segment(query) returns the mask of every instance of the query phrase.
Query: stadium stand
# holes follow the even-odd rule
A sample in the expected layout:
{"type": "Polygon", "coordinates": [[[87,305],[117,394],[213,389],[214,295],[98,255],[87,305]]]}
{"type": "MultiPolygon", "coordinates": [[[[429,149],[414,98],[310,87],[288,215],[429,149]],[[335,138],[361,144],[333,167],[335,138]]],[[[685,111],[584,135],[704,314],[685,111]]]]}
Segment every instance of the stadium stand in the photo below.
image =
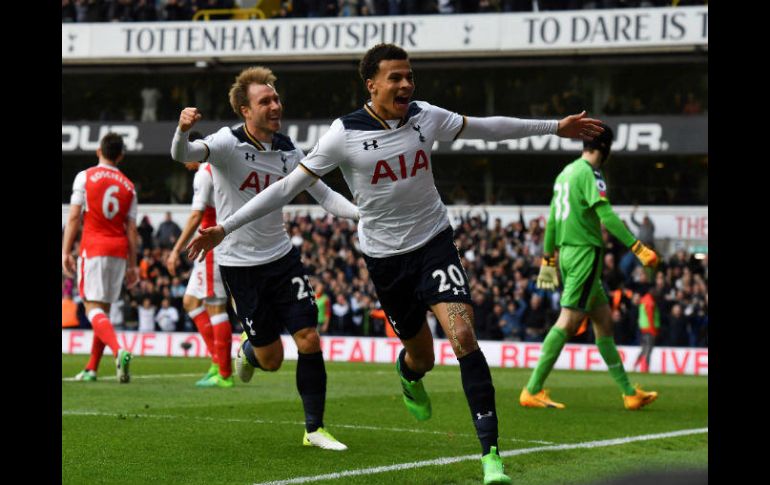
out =
{"type": "Polygon", "coordinates": [[[613,8],[643,8],[708,4],[705,0],[426,0],[282,0],[73,0],[62,0],[62,22],[111,22],[195,20],[202,18],[215,20],[254,18],[292,18],[411,15],[546,11],[613,8]],[[205,15],[207,10],[217,10],[212,16],[205,15]]]}
{"type": "MultiPolygon", "coordinates": [[[[504,226],[497,221],[490,225],[487,216],[463,216],[461,225],[455,229],[455,240],[470,282],[476,309],[476,331],[480,338],[488,340],[539,341],[558,316],[559,292],[538,290],[535,286],[542,250],[543,225],[536,219],[526,225],[522,219],[504,226]]],[[[661,263],[654,275],[647,275],[630,252],[604,230],[606,246],[604,277],[612,302],[618,345],[635,345],[639,343],[638,320],[639,297],[648,291],[652,292],[661,315],[661,329],[655,343],[666,346],[708,346],[708,254],[700,258],[682,249],[661,263]]],[[[287,230],[317,282],[323,282],[330,304],[342,297],[338,319],[333,318],[328,333],[338,335],[384,336],[386,329],[378,315],[379,305],[358,246],[354,224],[331,217],[296,216],[286,221],[287,230]]],[[[180,258],[179,277],[170,277],[165,264],[169,251],[152,238],[139,254],[141,283],[123,296],[126,330],[137,330],[138,309],[146,297],[157,310],[166,297],[182,316],[182,298],[191,267],[188,259],[180,258]]],[[[68,297],[79,303],[79,314],[83,328],[88,328],[76,288],[63,278],[63,299],[68,297]]],[[[176,324],[179,331],[195,331],[187,316],[176,324]]],[[[590,325],[588,331],[576,338],[577,342],[591,343],[594,339],[590,325]]],[[[440,327],[433,327],[438,336],[442,336],[440,327]]]]}

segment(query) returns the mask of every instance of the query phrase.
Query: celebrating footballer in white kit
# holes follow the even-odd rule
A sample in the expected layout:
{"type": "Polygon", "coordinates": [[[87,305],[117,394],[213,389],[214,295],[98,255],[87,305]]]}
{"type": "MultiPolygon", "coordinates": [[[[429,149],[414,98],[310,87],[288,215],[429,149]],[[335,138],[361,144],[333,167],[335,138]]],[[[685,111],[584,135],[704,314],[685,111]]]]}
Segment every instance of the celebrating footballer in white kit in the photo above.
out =
{"type": "MultiPolygon", "coordinates": [[[[284,227],[281,204],[245,225],[242,230],[224,239],[216,254],[227,290],[234,300],[236,312],[245,329],[236,359],[236,371],[243,382],[250,380],[256,367],[269,372],[278,370],[284,358],[280,335],[283,328],[288,329],[298,347],[297,387],[303,402],[306,426],[303,444],[333,450],[348,449],[324,429],[323,420],[326,390],[326,373],[316,326],[317,310],[312,289],[298,250],[292,245],[284,227]]],[[[214,200],[218,217],[225,218],[233,214],[251,199],[293,172],[304,155],[288,137],[279,133],[282,106],[274,85],[276,78],[268,68],[256,67],[240,72],[230,90],[230,101],[233,111],[244,119],[244,124],[235,129],[225,127],[202,140],[188,141],[187,132],[202,116],[195,107],[182,110],[171,148],[172,157],[180,162],[201,160],[210,162],[214,185],[214,200]]],[[[319,181],[306,189],[327,211],[337,216],[358,220],[357,207],[319,181]]]]}
{"type": "Polygon", "coordinates": [[[361,248],[378,295],[390,323],[405,346],[396,361],[406,407],[417,420],[429,419],[433,410],[421,379],[434,365],[433,340],[425,318],[427,308],[432,310],[451,342],[459,362],[463,387],[482,448],[482,461],[485,485],[511,483],[498,452],[498,425],[492,381],[487,362],[476,341],[468,282],[453,240],[453,231],[433,179],[431,152],[434,141],[448,141],[461,137],[499,140],[546,134],[575,138],[591,138],[602,131],[597,120],[586,118],[584,113],[559,120],[524,120],[506,117],[473,118],[460,115],[421,101],[411,101],[415,86],[407,52],[393,44],[380,44],[369,50],[360,63],[360,74],[372,99],[360,109],[336,120],[301,164],[301,168],[253,199],[237,212],[196,236],[189,246],[192,255],[210,250],[223,238],[232,237],[238,228],[284,204],[318,178],[339,167],[359,206],[360,216],[358,231],[361,248]]]}

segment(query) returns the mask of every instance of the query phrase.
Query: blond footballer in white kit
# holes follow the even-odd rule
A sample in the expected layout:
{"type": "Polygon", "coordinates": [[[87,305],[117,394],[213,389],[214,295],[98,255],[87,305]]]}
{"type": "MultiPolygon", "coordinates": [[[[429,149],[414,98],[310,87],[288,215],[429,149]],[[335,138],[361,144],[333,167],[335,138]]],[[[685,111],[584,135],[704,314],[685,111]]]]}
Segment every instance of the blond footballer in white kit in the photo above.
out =
{"type": "Polygon", "coordinates": [[[436,189],[432,174],[431,148],[434,140],[447,141],[461,137],[499,140],[546,134],[590,139],[600,133],[599,121],[587,118],[584,113],[559,120],[541,121],[502,117],[474,118],[462,116],[420,101],[411,101],[415,86],[407,52],[393,44],[380,44],[369,50],[360,63],[360,73],[372,100],[362,108],[336,120],[296,171],[287,178],[253,199],[234,215],[221,219],[220,225],[203,231],[190,243],[191,257],[210,250],[226,235],[231,237],[239,227],[285,203],[314,181],[339,166],[359,206],[360,218],[358,233],[367,267],[389,321],[404,345],[396,363],[407,409],[418,420],[429,419],[433,412],[421,379],[434,365],[433,340],[425,318],[427,308],[434,313],[451,342],[459,362],[463,387],[482,448],[482,462],[485,484],[509,484],[512,480],[505,474],[498,450],[498,426],[492,381],[487,362],[476,341],[468,281],[453,242],[453,234],[445,208],[436,189]]]}
{"type": "MultiPolygon", "coordinates": [[[[341,451],[348,448],[324,429],[323,419],[326,390],[326,373],[316,326],[317,310],[312,289],[298,251],[292,244],[284,228],[281,204],[244,226],[243,230],[226,237],[216,252],[224,282],[235,303],[235,309],[245,329],[236,361],[236,371],[243,382],[250,381],[255,368],[276,372],[283,362],[283,351],[280,334],[284,327],[288,330],[298,347],[297,387],[303,402],[306,423],[303,445],[341,451]]],[[[237,77],[230,91],[230,106],[245,122],[236,129],[224,128],[202,140],[187,141],[188,131],[202,116],[196,108],[184,108],[171,147],[172,158],[180,162],[202,160],[211,162],[214,185],[214,199],[218,217],[225,218],[233,214],[255,196],[291,173],[303,157],[290,138],[279,133],[282,110],[280,99],[274,87],[276,78],[268,68],[257,67],[244,70],[237,77]]],[[[319,181],[305,188],[328,211],[337,216],[358,220],[357,207],[319,181]]]]}

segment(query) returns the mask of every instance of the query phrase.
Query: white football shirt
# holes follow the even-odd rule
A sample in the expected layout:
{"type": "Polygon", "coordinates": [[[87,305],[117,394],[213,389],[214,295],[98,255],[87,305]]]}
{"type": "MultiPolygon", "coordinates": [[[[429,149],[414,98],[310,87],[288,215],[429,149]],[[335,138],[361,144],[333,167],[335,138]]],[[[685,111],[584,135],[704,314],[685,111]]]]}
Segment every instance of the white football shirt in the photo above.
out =
{"type": "MultiPolygon", "coordinates": [[[[211,164],[214,188],[214,203],[218,220],[223,220],[235,212],[256,194],[292,171],[303,157],[303,153],[293,145],[291,139],[276,132],[272,144],[261,143],[250,135],[242,125],[234,130],[226,126],[203,140],[196,140],[191,143],[203,143],[208,149],[207,161],[211,164]]],[[[228,234],[219,246],[215,248],[218,264],[225,266],[252,266],[265,264],[283,257],[291,250],[292,246],[284,227],[282,210],[276,210],[245,225],[238,231],[228,234]]]]}
{"type": "Polygon", "coordinates": [[[191,206],[192,210],[204,211],[208,207],[215,207],[213,181],[213,175],[206,168],[207,164],[200,164],[199,168],[196,172],[193,181],[193,196],[191,206]]]}
{"type": "Polygon", "coordinates": [[[335,120],[301,165],[320,178],[339,166],[359,208],[361,217],[358,228],[361,251],[370,257],[385,257],[405,253],[421,247],[450,225],[446,209],[436,188],[432,171],[431,153],[434,142],[455,140],[465,126],[465,117],[421,101],[412,101],[406,116],[401,122],[389,122],[381,118],[368,106],[335,120]]]}

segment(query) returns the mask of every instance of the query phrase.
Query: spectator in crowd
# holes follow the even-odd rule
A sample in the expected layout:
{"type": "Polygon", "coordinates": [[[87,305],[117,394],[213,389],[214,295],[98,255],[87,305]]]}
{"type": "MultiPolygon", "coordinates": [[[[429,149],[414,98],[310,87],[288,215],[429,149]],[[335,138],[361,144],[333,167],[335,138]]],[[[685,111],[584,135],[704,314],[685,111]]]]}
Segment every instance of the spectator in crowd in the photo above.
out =
{"type": "Polygon", "coordinates": [[[75,6],[72,0],[62,0],[62,23],[68,23],[75,22],[77,17],[75,6]]]}
{"type": "Polygon", "coordinates": [[[472,292],[473,310],[474,314],[475,332],[478,339],[485,340],[490,339],[488,326],[493,306],[489,300],[486,291],[479,288],[472,292]]]}
{"type": "Polygon", "coordinates": [[[684,347],[689,345],[689,328],[688,319],[684,316],[682,306],[681,304],[677,303],[672,306],[668,324],[668,336],[665,345],[677,347],[684,347]]]}
{"type": "Polygon", "coordinates": [[[113,302],[110,308],[109,317],[112,323],[114,328],[122,330],[124,328],[125,320],[125,301],[122,295],[117,301],[113,302]]]}
{"type": "Polygon", "coordinates": [[[173,221],[171,212],[166,212],[165,220],[160,224],[155,235],[160,248],[171,249],[174,245],[177,239],[181,233],[181,229],[177,223],[173,221]]]}
{"type": "Polygon", "coordinates": [[[154,247],[153,240],[153,232],[154,230],[149,218],[147,215],[145,215],[137,229],[141,242],[141,247],[140,249],[142,253],[147,249],[151,249],[154,247]]]}
{"type": "Polygon", "coordinates": [[[107,15],[108,20],[112,22],[124,22],[133,21],[133,0],[114,0],[110,5],[107,15]]]}
{"type": "Polygon", "coordinates": [[[73,301],[71,292],[63,292],[62,297],[62,328],[77,328],[79,325],[79,320],[77,314],[78,305],[73,301]]]}
{"type": "Polygon", "coordinates": [[[520,313],[517,309],[515,301],[508,301],[506,310],[503,314],[499,323],[503,338],[503,340],[510,341],[519,341],[523,340],[524,327],[521,321],[520,313]]]}
{"type": "Polygon", "coordinates": [[[339,14],[339,7],[338,0],[321,0],[321,2],[323,9],[321,16],[326,17],[337,17],[339,14]]]}
{"type": "Polygon", "coordinates": [[[343,17],[350,17],[359,15],[359,0],[338,0],[338,16],[343,17]]]}
{"type": "Polygon", "coordinates": [[[631,223],[638,228],[637,237],[642,243],[654,249],[655,245],[654,236],[655,226],[648,214],[645,214],[641,223],[636,220],[635,216],[638,206],[635,205],[631,213],[631,223]]]}
{"type": "MultiPolygon", "coordinates": [[[[466,214],[456,216],[455,241],[470,283],[471,293],[486,309],[484,320],[477,314],[475,322],[484,322],[476,329],[486,337],[514,340],[542,341],[543,334],[531,330],[525,335],[525,321],[532,322],[539,312],[552,312],[552,298],[559,293],[540,291],[534,288],[540,252],[531,253],[533,233],[542,233],[542,221],[536,219],[525,225],[523,215],[507,224],[490,220],[487,214],[466,214]],[[492,315],[496,303],[506,310],[495,324],[502,335],[490,336],[486,315],[492,315]],[[539,307],[533,311],[529,308],[534,294],[538,295],[539,307]]],[[[305,213],[286,218],[286,227],[311,274],[316,275],[311,280],[319,310],[318,330],[326,334],[331,326],[332,304],[338,302],[340,295],[349,301],[351,324],[346,331],[356,335],[384,336],[390,327],[386,324],[357,243],[355,224],[329,217],[313,218],[305,213]]],[[[675,346],[708,346],[708,258],[696,259],[685,250],[680,250],[660,265],[653,279],[638,269],[625,274],[605,271],[617,345],[638,345],[639,302],[633,303],[630,289],[639,285],[653,283],[660,316],[660,344],[675,346]]],[[[178,269],[176,278],[170,278],[163,264],[168,251],[147,248],[143,251],[142,283],[127,292],[126,325],[138,320],[138,311],[146,297],[153,306],[160,306],[165,292],[175,308],[179,309],[178,303],[189,275],[189,266],[178,269]]],[[[625,247],[612,248],[612,238],[605,238],[605,270],[611,267],[610,256],[616,261],[627,253],[634,257],[625,247]]],[[[554,321],[551,315],[545,322],[554,321]]],[[[77,310],[82,313],[82,302],[77,310]]]]}
{"type": "Polygon", "coordinates": [[[132,14],[134,21],[143,22],[153,21],[158,20],[157,10],[154,4],[154,0],[135,0],[132,14]]]}
{"type": "Polygon", "coordinates": [[[170,302],[168,298],[163,298],[160,308],[155,316],[155,320],[162,331],[171,332],[177,331],[177,324],[179,321],[179,313],[177,309],[170,305],[170,302]]]}
{"type": "Polygon", "coordinates": [[[640,352],[634,364],[634,369],[639,368],[641,372],[649,372],[650,357],[661,325],[659,309],[651,292],[648,290],[639,293],[639,305],[638,322],[640,333],[641,347],[640,352]]]}
{"type": "Polygon", "coordinates": [[[548,322],[554,320],[549,317],[543,304],[543,297],[538,293],[532,293],[529,306],[524,316],[523,322],[525,326],[525,342],[539,342],[543,340],[545,334],[548,329],[548,322]]]}
{"type": "Polygon", "coordinates": [[[142,301],[142,305],[138,309],[138,332],[155,332],[155,309],[149,296],[145,296],[142,301]]]}
{"type": "Polygon", "coordinates": [[[502,327],[506,324],[503,318],[504,314],[504,310],[503,306],[500,302],[496,302],[493,306],[492,312],[488,315],[486,325],[486,339],[491,340],[503,340],[503,334],[502,327]]]}
{"type": "Polygon", "coordinates": [[[163,16],[166,21],[182,21],[191,20],[192,16],[189,9],[184,0],[166,0],[166,4],[163,8],[164,14],[163,16]]]}
{"type": "Polygon", "coordinates": [[[318,282],[312,286],[316,288],[315,299],[318,310],[318,330],[320,334],[326,334],[329,332],[329,328],[331,317],[331,302],[328,295],[325,290],[325,286],[323,282],[318,282]]]}
{"type": "Polygon", "coordinates": [[[336,300],[332,307],[332,316],[329,334],[334,335],[353,335],[352,310],[344,294],[341,293],[336,295],[336,300]]]}
{"type": "Polygon", "coordinates": [[[624,280],[623,275],[617,267],[615,263],[614,253],[608,252],[604,256],[604,264],[602,280],[606,283],[607,288],[611,291],[620,287],[624,280]]]}
{"type": "Polygon", "coordinates": [[[352,326],[352,334],[358,336],[370,336],[369,319],[368,315],[369,313],[370,298],[362,295],[360,291],[356,291],[350,298],[350,303],[352,326]]]}
{"type": "Polygon", "coordinates": [[[153,122],[157,121],[157,111],[158,103],[162,96],[160,90],[154,87],[145,87],[140,91],[140,95],[143,101],[143,108],[141,116],[141,122],[153,122]]]}
{"type": "MultiPolygon", "coordinates": [[[[300,18],[369,15],[455,14],[466,14],[496,12],[521,12],[610,8],[645,8],[675,5],[669,0],[618,1],[608,0],[391,0],[284,0],[275,11],[263,11],[267,16],[278,18],[296,17],[300,18]]],[[[73,0],[62,0],[62,22],[121,22],[140,21],[144,22],[157,20],[174,21],[190,20],[198,10],[227,9],[239,8],[239,4],[234,0],[165,0],[159,9],[154,0],[73,0]]],[[[232,14],[212,14],[210,20],[223,20],[235,18],[232,14]]],[[[690,1],[680,0],[677,5],[703,5],[705,1],[690,1]]]]}

